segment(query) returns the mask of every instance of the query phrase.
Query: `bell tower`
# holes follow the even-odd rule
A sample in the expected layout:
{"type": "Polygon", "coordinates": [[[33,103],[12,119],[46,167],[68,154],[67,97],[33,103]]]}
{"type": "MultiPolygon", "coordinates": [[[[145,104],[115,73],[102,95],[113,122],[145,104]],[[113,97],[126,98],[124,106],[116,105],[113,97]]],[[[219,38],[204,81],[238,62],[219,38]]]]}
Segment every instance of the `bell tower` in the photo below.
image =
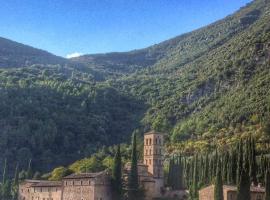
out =
{"type": "Polygon", "coordinates": [[[153,175],[154,178],[158,178],[163,179],[164,176],[163,171],[163,149],[164,139],[163,134],[158,132],[152,131],[151,131],[144,134],[144,164],[148,166],[148,172],[153,175]]]}

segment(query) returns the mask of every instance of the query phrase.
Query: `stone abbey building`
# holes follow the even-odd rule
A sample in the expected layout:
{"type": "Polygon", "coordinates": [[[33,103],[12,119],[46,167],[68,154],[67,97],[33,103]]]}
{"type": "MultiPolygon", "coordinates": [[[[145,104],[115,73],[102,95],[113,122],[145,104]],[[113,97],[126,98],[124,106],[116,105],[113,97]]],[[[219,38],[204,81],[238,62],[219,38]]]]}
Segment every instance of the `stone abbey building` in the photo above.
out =
{"type": "MultiPolygon", "coordinates": [[[[72,174],[63,178],[61,181],[26,180],[19,185],[19,200],[112,200],[111,193],[111,188],[110,175],[106,170],[98,173],[90,173],[72,174]]],[[[144,188],[145,195],[146,199],[151,199],[164,196],[163,190],[164,186],[163,161],[163,155],[164,151],[163,147],[164,141],[163,134],[152,131],[144,134],[144,161],[138,164],[138,175],[140,186],[144,188]]],[[[126,179],[130,170],[130,163],[127,163],[124,170],[124,179],[126,179]]]]}
{"type": "MultiPolygon", "coordinates": [[[[223,188],[223,192],[224,200],[237,200],[237,188],[236,186],[224,185],[223,188]]],[[[256,186],[251,186],[250,189],[250,194],[251,200],[264,200],[265,192],[265,188],[264,188],[260,186],[254,187],[256,186]]],[[[210,186],[204,188],[199,191],[199,200],[214,200],[214,185],[210,185],[210,186]]]]}

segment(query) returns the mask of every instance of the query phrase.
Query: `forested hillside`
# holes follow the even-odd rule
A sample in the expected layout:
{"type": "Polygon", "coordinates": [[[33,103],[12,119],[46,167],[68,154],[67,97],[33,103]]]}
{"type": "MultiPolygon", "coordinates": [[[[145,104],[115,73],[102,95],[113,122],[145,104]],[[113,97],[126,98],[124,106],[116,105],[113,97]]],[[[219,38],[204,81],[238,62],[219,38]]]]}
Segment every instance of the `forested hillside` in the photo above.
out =
{"type": "Polygon", "coordinates": [[[35,64],[65,64],[69,63],[69,61],[61,57],[59,57],[45,51],[38,49],[25,45],[0,37],[0,68],[21,67],[29,66],[35,64]]]}
{"type": "Polygon", "coordinates": [[[1,88],[0,101],[0,117],[1,131],[0,138],[1,164],[6,157],[12,168],[17,161],[21,168],[27,169],[28,161],[32,159],[33,167],[37,170],[47,170],[58,165],[67,164],[76,159],[91,155],[99,148],[105,145],[110,145],[124,141],[128,138],[130,133],[138,126],[139,118],[143,114],[144,104],[129,97],[121,94],[113,88],[106,84],[97,84],[89,78],[89,74],[77,71],[65,67],[37,65],[17,70],[0,70],[0,84],[1,88]]]}
{"type": "Polygon", "coordinates": [[[250,127],[252,131],[264,126],[269,119],[270,103],[270,23],[270,2],[266,0],[257,0],[242,8],[236,13],[208,26],[163,42],[145,49],[122,53],[87,55],[69,61],[49,54],[43,57],[31,52],[36,50],[27,46],[23,51],[15,51],[17,44],[4,46],[0,42],[0,67],[9,68],[0,70],[0,140],[1,164],[6,157],[10,166],[19,161],[21,169],[26,168],[28,161],[32,158],[35,170],[46,171],[56,166],[68,164],[77,159],[88,156],[104,145],[111,145],[121,142],[127,142],[132,132],[136,130],[142,133],[150,128],[168,133],[172,145],[169,147],[176,147],[178,142],[190,139],[207,140],[207,145],[214,137],[232,137],[235,133],[240,134],[250,127]]]}

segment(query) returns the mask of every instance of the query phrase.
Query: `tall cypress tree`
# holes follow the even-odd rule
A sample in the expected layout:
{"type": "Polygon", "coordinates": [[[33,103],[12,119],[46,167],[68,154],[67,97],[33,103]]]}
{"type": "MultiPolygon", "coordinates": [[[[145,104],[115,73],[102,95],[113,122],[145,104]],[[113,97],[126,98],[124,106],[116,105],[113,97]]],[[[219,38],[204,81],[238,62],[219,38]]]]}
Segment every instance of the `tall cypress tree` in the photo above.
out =
{"type": "Polygon", "coordinates": [[[245,147],[246,147],[245,154],[241,156],[242,160],[243,161],[239,162],[243,164],[240,167],[239,165],[240,169],[239,171],[240,175],[238,181],[237,198],[237,200],[250,200],[250,185],[249,168],[249,162],[248,157],[249,159],[248,150],[248,145],[246,142],[245,147]]]}
{"type": "Polygon", "coordinates": [[[222,178],[221,167],[222,169],[221,163],[222,162],[218,161],[216,173],[216,177],[214,191],[214,200],[222,200],[224,199],[223,194],[223,183],[222,178]]]}
{"type": "Polygon", "coordinates": [[[174,159],[170,159],[169,163],[169,167],[168,176],[167,183],[169,187],[172,187],[173,177],[173,165],[174,159]]]}
{"type": "Polygon", "coordinates": [[[198,167],[197,169],[198,165],[198,159],[197,155],[195,155],[193,169],[193,175],[191,189],[191,194],[192,198],[197,198],[198,196],[198,167]]]}
{"type": "Polygon", "coordinates": [[[121,154],[120,145],[118,145],[117,148],[116,154],[115,154],[113,166],[112,173],[112,179],[113,195],[113,199],[116,200],[121,200],[122,198],[122,163],[121,154]]]}
{"type": "Polygon", "coordinates": [[[7,159],[5,159],[4,164],[3,170],[2,181],[2,185],[4,185],[6,181],[6,173],[7,163],[7,159]]]}
{"type": "Polygon", "coordinates": [[[205,184],[208,184],[209,182],[209,173],[210,175],[209,168],[209,158],[208,153],[205,158],[204,171],[204,180],[205,184]]]}
{"type": "Polygon", "coordinates": [[[236,183],[239,184],[240,180],[241,173],[243,166],[243,151],[242,140],[238,143],[237,148],[238,149],[237,154],[238,158],[237,159],[237,168],[236,179],[236,183]]]}
{"type": "Polygon", "coordinates": [[[251,179],[251,183],[252,181],[256,186],[257,184],[257,171],[256,154],[256,148],[255,141],[250,135],[249,142],[249,164],[250,168],[249,173],[251,179]]]}
{"type": "Polygon", "coordinates": [[[11,192],[12,200],[17,200],[18,196],[18,186],[19,182],[18,169],[18,165],[17,163],[15,170],[14,176],[11,187],[11,192]]]}
{"type": "Polygon", "coordinates": [[[132,144],[132,148],[131,163],[131,168],[128,180],[128,196],[130,200],[136,200],[139,192],[138,172],[137,161],[137,150],[136,133],[133,134],[132,144]]]}
{"type": "Polygon", "coordinates": [[[265,196],[264,200],[270,200],[270,171],[269,168],[266,172],[265,179],[265,196]]]}

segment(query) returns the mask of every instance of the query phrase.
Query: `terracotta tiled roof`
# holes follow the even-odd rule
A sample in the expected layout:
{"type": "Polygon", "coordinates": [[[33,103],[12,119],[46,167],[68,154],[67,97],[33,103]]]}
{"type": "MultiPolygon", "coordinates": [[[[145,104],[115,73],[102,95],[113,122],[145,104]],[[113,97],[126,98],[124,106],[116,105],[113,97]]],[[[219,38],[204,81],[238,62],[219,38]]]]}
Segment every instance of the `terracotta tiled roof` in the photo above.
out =
{"type": "Polygon", "coordinates": [[[86,173],[72,174],[63,178],[64,179],[77,179],[90,178],[94,178],[100,175],[104,174],[104,171],[96,173],[86,173]]]}
{"type": "Polygon", "coordinates": [[[144,133],[144,135],[155,134],[159,134],[163,135],[164,133],[159,132],[152,130],[151,131],[144,133]]]}
{"type": "MultiPolygon", "coordinates": [[[[260,192],[264,193],[265,192],[265,188],[263,187],[257,187],[251,186],[250,189],[251,192],[260,192]]],[[[226,189],[230,191],[237,191],[237,187],[235,186],[224,185],[224,189],[226,189]]]]}
{"type": "MultiPolygon", "coordinates": [[[[265,192],[265,188],[263,187],[257,187],[251,186],[250,189],[251,192],[258,192],[263,193],[265,192]]],[[[223,188],[224,190],[236,192],[237,191],[237,187],[232,185],[223,185],[223,188]]],[[[213,187],[214,187],[214,185],[210,185],[210,186],[204,188],[201,190],[207,189],[213,187]]]]}
{"type": "Polygon", "coordinates": [[[62,182],[60,181],[40,181],[40,182],[33,184],[32,187],[57,187],[62,186],[62,182]]]}

